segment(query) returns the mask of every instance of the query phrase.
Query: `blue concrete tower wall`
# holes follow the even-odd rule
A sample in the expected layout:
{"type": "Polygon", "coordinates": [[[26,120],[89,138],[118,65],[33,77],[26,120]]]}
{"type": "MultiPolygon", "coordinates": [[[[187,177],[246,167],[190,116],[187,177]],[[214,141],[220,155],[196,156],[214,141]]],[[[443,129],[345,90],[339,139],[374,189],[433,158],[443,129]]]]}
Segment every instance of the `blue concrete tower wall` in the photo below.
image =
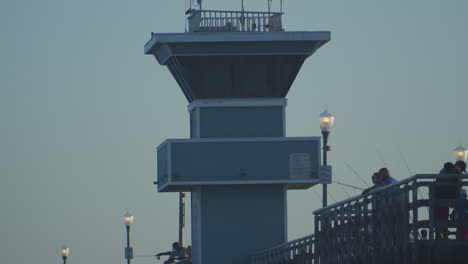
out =
{"type": "Polygon", "coordinates": [[[193,264],[199,264],[222,263],[231,264],[248,263],[248,256],[254,253],[277,245],[285,242],[287,233],[286,206],[286,189],[281,185],[231,185],[229,186],[203,186],[192,192],[192,220],[193,264]]]}
{"type": "MultiPolygon", "coordinates": [[[[217,185],[196,187],[192,191],[192,232],[193,264],[214,264],[218,263],[235,264],[247,264],[252,254],[285,242],[287,237],[287,223],[286,186],[282,184],[272,184],[268,185],[217,185]]],[[[254,137],[285,137],[284,119],[285,99],[219,99],[217,100],[201,100],[195,101],[188,107],[191,114],[191,132],[192,138],[231,138],[254,137]]],[[[259,168],[265,166],[258,163],[259,168]]]]}
{"type": "Polygon", "coordinates": [[[285,121],[284,117],[285,113],[286,99],[258,99],[248,100],[250,99],[234,100],[225,99],[223,100],[200,100],[193,104],[189,107],[191,123],[191,138],[226,138],[249,137],[285,137],[285,121]]]}

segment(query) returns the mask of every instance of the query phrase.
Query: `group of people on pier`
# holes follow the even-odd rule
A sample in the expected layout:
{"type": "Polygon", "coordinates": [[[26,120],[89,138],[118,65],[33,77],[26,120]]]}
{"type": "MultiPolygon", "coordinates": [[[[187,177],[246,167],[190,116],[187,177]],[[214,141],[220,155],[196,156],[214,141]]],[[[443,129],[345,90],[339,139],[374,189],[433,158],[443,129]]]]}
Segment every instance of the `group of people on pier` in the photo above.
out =
{"type": "Polygon", "coordinates": [[[382,168],[377,172],[375,172],[372,176],[372,181],[374,185],[364,190],[363,190],[362,194],[366,194],[371,191],[390,184],[397,182],[397,180],[391,177],[391,176],[388,169],[386,168],[382,168]]]}
{"type": "MultiPolygon", "coordinates": [[[[442,177],[440,177],[435,181],[434,192],[434,201],[447,200],[455,200],[459,199],[463,200],[467,200],[467,193],[460,184],[456,184],[462,179],[452,176],[459,174],[466,174],[466,163],[463,161],[457,161],[456,163],[446,162],[439,173],[442,177]],[[447,178],[443,177],[446,174],[447,178]]],[[[462,207],[455,207],[450,211],[450,206],[436,206],[433,210],[435,221],[460,220],[468,219],[468,208],[462,207]]],[[[388,168],[382,168],[372,175],[372,181],[374,185],[362,191],[362,194],[366,194],[377,189],[391,184],[398,181],[391,177],[388,168]]],[[[450,233],[448,228],[436,228],[435,232],[437,241],[438,240],[448,239],[450,233]]],[[[461,227],[456,229],[456,240],[468,240],[468,228],[461,227]]],[[[427,229],[425,234],[420,235],[427,238],[427,229]]]]}

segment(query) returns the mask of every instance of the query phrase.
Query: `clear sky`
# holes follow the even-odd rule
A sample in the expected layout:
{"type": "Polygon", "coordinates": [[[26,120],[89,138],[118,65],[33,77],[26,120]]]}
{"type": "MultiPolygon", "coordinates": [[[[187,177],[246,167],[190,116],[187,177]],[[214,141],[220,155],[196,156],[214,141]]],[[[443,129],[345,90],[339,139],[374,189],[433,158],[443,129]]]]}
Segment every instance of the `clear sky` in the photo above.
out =
{"type": "MultiPolygon", "coordinates": [[[[178,195],[158,193],[152,183],[156,178],[156,146],[168,138],[189,138],[189,126],[186,100],[167,69],[159,65],[154,58],[143,54],[143,46],[153,32],[184,32],[185,0],[79,0],[0,0],[0,225],[0,255],[4,264],[25,263],[45,264],[61,263],[59,249],[65,242],[70,248],[69,263],[124,263],[125,230],[121,219],[127,210],[136,215],[131,237],[135,255],[153,254],[168,249],[177,236],[178,195]]],[[[468,0],[401,0],[385,1],[363,0],[284,0],[284,29],[291,31],[331,30],[333,39],[306,61],[287,97],[287,136],[319,136],[318,117],[325,107],[337,117],[329,139],[332,150],[329,155],[335,179],[357,186],[365,187],[348,165],[369,182],[371,173],[386,165],[397,180],[413,174],[438,172],[445,161],[453,161],[452,151],[458,143],[468,146],[467,100],[468,96],[468,0]]],[[[321,186],[305,191],[289,191],[289,239],[310,235],[313,230],[312,212],[322,205],[314,191],[321,194],[321,186]]],[[[204,0],[206,9],[240,9],[240,1],[204,0]]],[[[330,192],[337,201],[359,192],[331,184],[330,192]]],[[[266,11],[266,1],[245,0],[247,9],[266,11]]],[[[153,258],[134,258],[134,264],[155,263],[153,258]]],[[[188,228],[185,244],[189,243],[190,233],[188,228]]],[[[276,8],[279,0],[272,0],[276,8]]]]}

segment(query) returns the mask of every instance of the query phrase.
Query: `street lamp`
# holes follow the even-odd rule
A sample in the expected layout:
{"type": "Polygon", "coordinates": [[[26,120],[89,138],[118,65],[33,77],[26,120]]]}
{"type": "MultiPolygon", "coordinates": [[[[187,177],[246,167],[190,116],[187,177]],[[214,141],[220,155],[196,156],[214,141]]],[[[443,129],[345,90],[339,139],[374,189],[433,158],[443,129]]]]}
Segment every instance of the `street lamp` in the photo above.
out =
{"type": "MultiPolygon", "coordinates": [[[[326,108],[325,111],[321,114],[320,115],[319,122],[322,133],[323,139],[323,165],[327,166],[327,152],[331,150],[330,146],[327,145],[329,135],[332,127],[334,123],[334,115],[330,113],[329,113],[326,108]]],[[[328,203],[327,200],[327,185],[325,182],[323,185],[323,207],[326,207],[328,203]]]]}
{"type": "Polygon", "coordinates": [[[130,247],[130,227],[133,222],[133,215],[127,212],[124,216],[123,219],[126,229],[127,233],[127,246],[125,249],[125,258],[127,259],[127,263],[130,264],[130,260],[133,259],[133,249],[134,248],[130,247]]]}
{"type": "Polygon", "coordinates": [[[64,245],[64,247],[63,245],[60,251],[61,255],[62,255],[63,263],[66,264],[67,259],[69,252],[69,248],[64,245]]]}
{"type": "Polygon", "coordinates": [[[457,161],[462,161],[466,162],[468,155],[468,150],[460,144],[454,149],[454,154],[456,162],[457,161]]]}

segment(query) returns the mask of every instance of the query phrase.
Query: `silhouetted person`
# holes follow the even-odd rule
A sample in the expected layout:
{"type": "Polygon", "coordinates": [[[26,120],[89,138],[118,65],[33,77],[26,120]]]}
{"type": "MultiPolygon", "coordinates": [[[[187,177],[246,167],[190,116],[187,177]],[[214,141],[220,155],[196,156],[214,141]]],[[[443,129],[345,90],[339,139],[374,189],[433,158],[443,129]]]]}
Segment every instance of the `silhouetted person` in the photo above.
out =
{"type": "Polygon", "coordinates": [[[301,246],[298,253],[294,256],[293,261],[292,263],[297,264],[306,264],[307,257],[306,252],[304,246],[301,246]]]}
{"type": "Polygon", "coordinates": [[[465,173],[466,175],[466,163],[463,161],[460,160],[458,161],[453,165],[458,169],[458,173],[462,174],[465,173]]]}
{"type": "Polygon", "coordinates": [[[190,246],[188,246],[186,250],[185,256],[191,261],[192,261],[192,247],[190,246]]]}
{"type": "Polygon", "coordinates": [[[362,194],[365,194],[371,191],[381,187],[383,186],[383,181],[382,174],[378,172],[377,172],[372,175],[372,181],[374,184],[374,185],[364,190],[363,190],[362,194]]]}
{"type": "MultiPolygon", "coordinates": [[[[468,208],[467,208],[461,207],[463,208],[456,208],[454,209],[455,215],[454,219],[459,220],[464,220],[468,219],[468,208]]],[[[458,229],[457,227],[457,240],[467,240],[468,238],[468,228],[459,227],[458,229]]],[[[466,163],[463,161],[459,160],[454,164],[460,174],[466,174],[466,163]]],[[[466,190],[463,190],[460,186],[459,190],[460,194],[459,199],[463,200],[467,200],[467,195],[466,190]]]]}
{"type": "MultiPolygon", "coordinates": [[[[435,182],[435,200],[458,199],[460,195],[459,187],[454,184],[459,180],[455,178],[449,179],[442,178],[443,176],[456,174],[460,173],[460,169],[450,162],[445,162],[443,169],[439,172],[440,176],[435,182]]],[[[441,207],[436,207],[434,210],[434,219],[437,221],[444,220],[448,220],[449,214],[449,206],[443,206],[441,207]]],[[[448,239],[448,228],[436,228],[436,240],[448,239]]]]}
{"type": "Polygon", "coordinates": [[[159,257],[163,255],[169,255],[169,259],[168,260],[164,262],[164,264],[168,264],[172,263],[176,260],[186,259],[186,250],[183,246],[182,248],[178,242],[174,242],[172,245],[172,251],[165,252],[159,253],[155,256],[159,257]]]}
{"type": "Polygon", "coordinates": [[[421,232],[421,240],[428,240],[428,234],[426,229],[422,229],[421,232]]]}
{"type": "Polygon", "coordinates": [[[394,183],[398,181],[397,180],[391,177],[391,176],[388,169],[386,168],[381,168],[378,172],[382,174],[383,184],[385,185],[389,185],[394,183]]]}

